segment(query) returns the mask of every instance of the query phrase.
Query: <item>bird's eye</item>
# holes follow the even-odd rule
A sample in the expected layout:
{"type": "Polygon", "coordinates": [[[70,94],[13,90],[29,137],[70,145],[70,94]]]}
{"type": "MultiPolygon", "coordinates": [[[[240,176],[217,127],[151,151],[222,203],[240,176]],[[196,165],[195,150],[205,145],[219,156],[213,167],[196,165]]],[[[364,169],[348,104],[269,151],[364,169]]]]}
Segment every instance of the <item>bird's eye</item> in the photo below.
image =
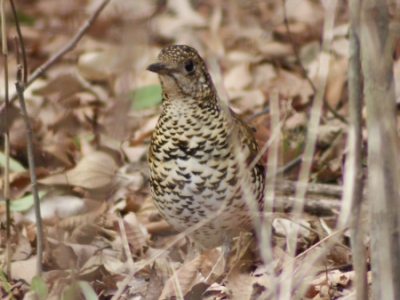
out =
{"type": "Polygon", "coordinates": [[[190,61],[186,62],[185,66],[185,70],[188,72],[190,72],[194,70],[194,65],[192,60],[188,60],[190,61]]]}

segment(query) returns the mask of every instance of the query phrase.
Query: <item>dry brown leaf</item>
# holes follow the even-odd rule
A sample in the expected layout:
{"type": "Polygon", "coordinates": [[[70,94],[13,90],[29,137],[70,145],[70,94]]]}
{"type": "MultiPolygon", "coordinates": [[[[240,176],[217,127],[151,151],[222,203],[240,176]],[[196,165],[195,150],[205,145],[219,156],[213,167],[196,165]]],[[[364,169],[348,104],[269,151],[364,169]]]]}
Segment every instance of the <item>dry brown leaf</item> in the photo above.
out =
{"type": "Polygon", "coordinates": [[[124,144],[121,148],[124,153],[127,157],[129,161],[129,162],[133,163],[139,161],[147,152],[148,148],[147,144],[146,146],[138,145],[134,147],[126,147],[128,146],[124,144]]]}
{"type": "Polygon", "coordinates": [[[14,247],[13,246],[12,255],[12,260],[15,261],[24,260],[28,258],[32,253],[32,248],[28,238],[21,234],[18,234],[18,239],[17,244],[14,249],[14,247]]]}
{"type": "Polygon", "coordinates": [[[40,95],[45,96],[49,98],[55,102],[59,102],[77,93],[85,90],[84,85],[83,87],[81,83],[76,77],[76,76],[70,73],[65,73],[59,75],[55,78],[50,81],[47,85],[41,88],[36,89],[35,92],[40,95]]]}
{"type": "MultiPolygon", "coordinates": [[[[88,261],[90,257],[96,256],[99,250],[99,248],[95,246],[89,245],[73,244],[75,243],[64,242],[63,244],[73,250],[77,260],[76,259],[78,266],[76,267],[80,267],[88,261]]],[[[103,249],[102,251],[106,253],[107,255],[115,257],[119,255],[119,252],[109,249],[103,249]]],[[[48,241],[53,245],[57,246],[60,242],[54,239],[48,237],[48,241]]]]}
{"type": "Polygon", "coordinates": [[[285,129],[289,130],[293,130],[301,126],[306,126],[307,124],[307,118],[306,113],[300,112],[302,113],[296,113],[289,117],[285,122],[285,129]]]}
{"type": "Polygon", "coordinates": [[[36,275],[36,262],[37,258],[36,255],[32,256],[26,260],[15,261],[11,262],[11,269],[13,277],[13,278],[18,279],[23,279],[27,282],[32,282],[32,278],[36,275]]]}
{"type": "Polygon", "coordinates": [[[48,177],[39,181],[40,183],[48,185],[71,185],[89,189],[94,189],[103,187],[111,183],[117,169],[115,161],[107,154],[103,152],[94,152],[94,153],[84,156],[74,169],[68,171],[63,174],[60,174],[48,177]]]}
{"type": "Polygon", "coordinates": [[[337,137],[342,133],[345,128],[345,126],[338,120],[336,119],[319,126],[318,135],[318,146],[320,147],[324,147],[331,146],[336,137],[337,137]]]}
{"type": "Polygon", "coordinates": [[[85,214],[84,215],[74,216],[69,217],[63,220],[58,223],[58,227],[65,230],[70,231],[71,231],[75,228],[83,224],[91,223],[95,223],[95,222],[99,216],[106,212],[107,208],[107,204],[104,202],[102,203],[98,203],[99,205],[96,209],[85,214]]]}
{"type": "MultiPolygon", "coordinates": [[[[10,187],[11,199],[19,199],[23,197],[23,196],[26,192],[31,190],[31,184],[29,172],[28,170],[23,172],[15,173],[10,174],[10,187]]],[[[45,168],[40,166],[35,169],[35,173],[38,179],[42,178],[49,175],[49,171],[45,168]]]]}
{"type": "Polygon", "coordinates": [[[172,231],[170,230],[173,229],[171,225],[164,220],[162,220],[158,222],[153,222],[146,224],[146,230],[151,234],[161,234],[164,232],[172,231]]]}
{"type": "MultiPolygon", "coordinates": [[[[190,33],[193,27],[203,27],[207,25],[207,23],[201,15],[192,8],[191,3],[187,0],[177,0],[175,1],[168,1],[167,4],[168,8],[174,12],[175,16],[166,15],[166,14],[160,16],[155,20],[156,24],[155,28],[159,31],[160,35],[170,38],[173,37],[185,38],[186,34],[190,33]]],[[[192,38],[190,35],[188,38],[192,38]]]]}
{"type": "Polygon", "coordinates": [[[281,94],[286,98],[294,98],[298,96],[299,100],[298,104],[304,105],[309,101],[309,97],[315,93],[306,79],[301,78],[293,73],[282,70],[280,70],[277,76],[269,85],[271,89],[274,88],[281,94]]]}
{"type": "MultiPolygon", "coordinates": [[[[68,110],[67,112],[64,111],[57,116],[55,118],[54,122],[48,126],[50,132],[48,133],[46,138],[51,141],[57,142],[56,138],[61,135],[55,136],[55,134],[60,133],[69,136],[73,136],[77,135],[82,128],[83,124],[72,110],[68,110]]],[[[57,156],[59,155],[50,149],[47,151],[57,156]]],[[[65,146],[60,142],[60,147],[65,146]]],[[[47,149],[50,145],[45,145],[47,149]]],[[[65,150],[69,150],[66,147],[65,150]]]]}
{"type": "Polygon", "coordinates": [[[131,57],[131,53],[127,51],[122,51],[121,47],[108,47],[108,49],[104,49],[100,51],[96,51],[90,52],[85,53],[80,56],[78,62],[78,70],[86,79],[91,80],[96,80],[97,81],[110,79],[112,75],[125,72],[132,68],[131,57]]]}
{"type": "Polygon", "coordinates": [[[277,42],[272,42],[272,41],[268,43],[262,43],[258,45],[258,47],[259,51],[269,58],[280,58],[289,56],[293,55],[293,49],[292,45],[288,44],[285,44],[277,42]]]}
{"type": "Polygon", "coordinates": [[[235,102],[234,106],[239,108],[243,111],[247,110],[252,111],[256,108],[262,107],[266,99],[262,91],[260,90],[254,90],[248,91],[238,90],[236,91],[229,91],[229,97],[232,99],[239,98],[239,100],[235,101],[235,102]]]}
{"type": "Polygon", "coordinates": [[[337,59],[332,57],[330,63],[330,67],[326,84],[325,96],[326,100],[333,109],[336,109],[338,105],[342,95],[342,91],[344,87],[344,83],[346,82],[347,78],[348,59],[346,58],[337,59]]]}
{"type": "Polygon", "coordinates": [[[251,276],[249,272],[243,271],[242,265],[238,264],[229,272],[226,280],[225,285],[229,291],[229,295],[231,295],[235,298],[232,299],[250,299],[252,292],[253,288],[253,284],[256,280],[256,277],[251,276]]]}
{"type": "Polygon", "coordinates": [[[322,20],[323,20],[325,14],[323,8],[318,4],[314,2],[307,0],[290,0],[285,2],[286,15],[289,20],[293,20],[308,23],[306,24],[314,25],[322,20]]]}
{"type": "Polygon", "coordinates": [[[352,264],[351,253],[351,249],[338,244],[337,244],[330,248],[328,253],[326,259],[335,266],[340,266],[348,264],[352,264]]]}
{"type": "MultiPolygon", "coordinates": [[[[45,136],[46,139],[50,140],[50,142],[43,145],[43,150],[47,152],[58,159],[63,165],[63,167],[72,167],[73,163],[72,154],[78,150],[76,144],[72,139],[67,137],[64,133],[65,133],[65,127],[63,127],[62,132],[58,134],[54,134],[51,132],[46,133],[45,136]]],[[[67,127],[75,127],[75,123],[72,124],[68,122],[67,127]]]]}
{"type": "Polygon", "coordinates": [[[229,290],[226,286],[219,284],[215,282],[204,292],[202,300],[219,300],[230,299],[226,297],[230,296],[229,295],[229,290]]]}
{"type": "Polygon", "coordinates": [[[102,252],[101,256],[103,264],[107,271],[108,271],[113,274],[123,274],[129,272],[128,267],[126,263],[122,262],[118,259],[110,255],[108,255],[102,252]]]}
{"type": "Polygon", "coordinates": [[[98,238],[102,233],[103,232],[102,228],[94,224],[87,223],[81,225],[77,227],[73,230],[69,239],[70,242],[74,243],[87,245],[92,243],[94,239],[98,238]]]}
{"type": "Polygon", "coordinates": [[[273,80],[277,77],[277,73],[275,70],[274,66],[271,64],[262,64],[254,67],[252,72],[253,76],[253,80],[252,84],[254,87],[267,92],[268,89],[272,89],[274,87],[270,87],[268,83],[273,80]]]}
{"type": "Polygon", "coordinates": [[[157,116],[147,120],[146,123],[142,125],[138,131],[136,131],[133,139],[130,144],[132,145],[130,146],[134,146],[142,144],[143,140],[146,138],[150,137],[156,125],[159,118],[158,114],[157,116]]]}
{"type": "MultiPolygon", "coordinates": [[[[311,286],[314,290],[319,293],[312,299],[330,299],[339,297],[344,296],[349,294],[353,288],[348,284],[355,279],[355,275],[354,271],[344,273],[338,270],[334,270],[327,273],[320,274],[317,278],[312,281],[311,286]],[[350,289],[346,289],[346,287],[350,287],[350,289]],[[340,287],[338,290],[338,285],[340,287]]],[[[309,290],[308,295],[312,295],[309,290]]]]}
{"type": "Polygon", "coordinates": [[[310,228],[310,224],[305,220],[301,220],[299,224],[295,223],[288,219],[280,218],[275,218],[272,223],[272,225],[275,230],[275,232],[283,236],[287,236],[291,235],[294,230],[300,235],[304,237],[308,237],[310,233],[310,231],[305,228],[310,228]]]}
{"type": "Polygon", "coordinates": [[[127,237],[129,243],[135,252],[140,251],[144,248],[143,247],[147,245],[147,234],[148,234],[146,229],[143,225],[139,223],[134,213],[131,212],[124,216],[123,221],[124,219],[125,230],[127,237]]]}
{"type": "Polygon", "coordinates": [[[75,268],[77,260],[77,257],[71,247],[66,245],[63,243],[59,243],[55,248],[51,250],[49,254],[51,258],[50,257],[52,267],[63,270],[71,269],[75,268]]]}
{"type": "Polygon", "coordinates": [[[96,271],[97,270],[101,267],[103,266],[103,261],[101,251],[97,251],[95,254],[90,257],[89,258],[81,268],[79,274],[81,276],[89,274],[96,271]]]}
{"type": "Polygon", "coordinates": [[[119,98],[112,102],[112,106],[105,112],[100,121],[106,130],[108,135],[114,139],[119,141],[124,140],[128,138],[129,130],[129,123],[128,116],[130,109],[131,105],[131,101],[123,98],[119,98]]]}
{"type": "Polygon", "coordinates": [[[171,297],[177,295],[175,288],[177,285],[184,296],[195,284],[197,284],[200,280],[199,269],[203,263],[206,258],[204,255],[199,255],[191,261],[182,265],[176,272],[175,270],[175,275],[171,276],[167,281],[159,299],[161,300],[167,297],[171,297]]]}
{"type": "Polygon", "coordinates": [[[249,71],[249,67],[248,63],[243,63],[234,67],[227,72],[224,76],[224,85],[225,89],[229,92],[231,90],[242,90],[248,86],[252,81],[252,77],[249,71]]]}
{"type": "Polygon", "coordinates": [[[128,271],[126,265],[118,259],[113,255],[107,254],[111,252],[103,251],[97,251],[96,255],[91,256],[82,267],[79,274],[81,276],[90,274],[94,272],[97,272],[100,267],[105,267],[110,273],[115,274],[119,274],[124,273],[128,271]]]}
{"type": "MultiPolygon", "coordinates": [[[[146,18],[150,16],[156,8],[155,4],[146,0],[129,1],[121,0],[114,0],[107,5],[100,16],[100,22],[104,22],[103,19],[117,19],[121,21],[121,17],[124,18],[146,18]]],[[[98,6],[101,0],[94,1],[90,1],[89,4],[86,8],[86,13],[92,14],[98,6]]]]}
{"type": "Polygon", "coordinates": [[[153,264],[150,275],[148,288],[145,294],[145,300],[149,300],[158,299],[162,292],[164,285],[164,283],[159,275],[158,275],[156,267],[155,269],[155,264],[153,264]]]}
{"type": "MultiPolygon", "coordinates": [[[[59,195],[54,195],[50,194],[44,196],[41,200],[41,210],[42,218],[51,220],[55,215],[62,218],[67,218],[83,214],[97,209],[102,204],[99,202],[94,200],[81,198],[70,195],[63,196],[59,195]]],[[[35,215],[34,206],[24,215],[28,218],[35,221],[35,215]]]]}

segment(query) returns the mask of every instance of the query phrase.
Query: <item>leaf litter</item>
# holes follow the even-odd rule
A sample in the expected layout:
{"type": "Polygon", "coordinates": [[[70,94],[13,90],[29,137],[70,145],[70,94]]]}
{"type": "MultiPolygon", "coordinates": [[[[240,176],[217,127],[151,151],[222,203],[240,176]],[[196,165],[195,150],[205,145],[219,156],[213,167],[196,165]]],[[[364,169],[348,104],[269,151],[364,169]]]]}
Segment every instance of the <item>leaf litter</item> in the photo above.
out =
{"type": "MultiPolygon", "coordinates": [[[[183,296],[187,299],[265,299],[279,293],[274,283],[285,271],[289,261],[294,259],[298,274],[292,274],[295,283],[299,274],[306,274],[301,290],[308,299],[339,299],[353,293],[354,272],[339,267],[351,263],[350,251],[340,240],[326,247],[323,240],[331,235],[330,229],[337,213],[331,206],[325,209],[331,216],[304,214],[299,222],[291,218],[289,205],[272,215],[274,234],[270,241],[272,251],[269,263],[262,263],[258,253],[260,246],[242,236],[238,238],[228,262],[228,273],[223,272],[220,247],[199,255],[191,242],[162,220],[150,197],[146,157],[149,140],[160,112],[161,91],[157,78],[145,70],[147,65],[154,61],[161,48],[170,44],[189,44],[197,48],[210,66],[217,61],[219,68],[210,68],[217,86],[228,96],[230,106],[247,119],[269,106],[269,92],[278,91],[282,117],[286,119],[282,131],[283,146],[279,164],[283,166],[302,152],[310,103],[316,94],[300,69],[293,50],[296,46],[309,78],[315,82],[325,8],[320,4],[309,0],[285,1],[291,39],[284,25],[281,1],[172,1],[130,1],[116,0],[111,2],[76,48],[61,59],[27,90],[26,99],[34,129],[35,147],[34,151],[42,199],[42,208],[45,230],[44,282],[48,291],[48,299],[58,299],[63,295],[72,299],[81,292],[88,298],[94,290],[99,299],[111,299],[116,294],[120,295],[118,299],[175,299],[183,296]],[[289,249],[289,236],[294,227],[299,233],[296,249],[289,249]],[[120,212],[124,230],[121,230],[117,216],[120,212]],[[287,254],[294,250],[298,256],[294,258],[287,254]]],[[[0,281],[1,294],[13,293],[14,297],[29,299],[29,285],[17,283],[20,278],[32,284],[35,273],[36,230],[27,171],[25,132],[20,119],[17,115],[11,119],[12,193],[13,226],[12,235],[12,279],[0,281]]],[[[40,0],[21,3],[19,9],[34,21],[23,25],[22,31],[27,40],[27,57],[31,71],[64,45],[99,1],[84,2],[76,1],[62,5],[40,0]]],[[[313,161],[312,178],[317,183],[340,184],[347,128],[325,111],[313,161]]],[[[341,113],[346,113],[347,82],[347,20],[343,24],[337,24],[326,91],[326,101],[341,113]]],[[[260,114],[249,121],[257,128],[257,138],[261,146],[270,136],[270,114],[260,114]]],[[[284,178],[297,178],[298,167],[285,173],[284,178]]],[[[10,70],[15,70],[15,53],[10,52],[10,70]]],[[[1,259],[5,259],[5,243],[1,242],[1,259]]],[[[0,231],[3,242],[6,234],[3,227],[0,231]]],[[[395,66],[395,81],[398,73],[398,62],[395,66]]],[[[1,216],[5,222],[4,205],[1,216]]]]}

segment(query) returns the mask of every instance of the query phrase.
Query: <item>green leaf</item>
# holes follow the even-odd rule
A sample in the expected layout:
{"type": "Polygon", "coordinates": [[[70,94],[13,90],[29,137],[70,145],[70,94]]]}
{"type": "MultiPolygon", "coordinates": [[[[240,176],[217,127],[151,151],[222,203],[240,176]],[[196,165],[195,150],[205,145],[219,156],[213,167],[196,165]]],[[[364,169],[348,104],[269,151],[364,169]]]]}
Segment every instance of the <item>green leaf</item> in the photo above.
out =
{"type": "MultiPolygon", "coordinates": [[[[17,161],[11,157],[10,158],[10,171],[13,172],[24,172],[25,170],[25,168],[17,161]]],[[[4,167],[6,159],[4,153],[0,152],[0,166],[4,167]]]]}
{"type": "Polygon", "coordinates": [[[162,94],[162,90],[160,85],[148,85],[128,92],[127,96],[131,101],[132,99],[132,109],[136,110],[140,110],[149,108],[153,106],[161,103],[162,94]]]}
{"type": "Polygon", "coordinates": [[[65,289],[61,297],[61,300],[73,300],[78,298],[79,296],[80,298],[80,288],[76,282],[74,282],[66,289],[65,289]]]}
{"type": "MultiPolygon", "coordinates": [[[[33,194],[30,194],[17,200],[11,202],[10,209],[12,211],[17,212],[21,212],[26,211],[32,207],[34,203],[34,201],[33,194]]],[[[47,192],[46,190],[39,192],[39,198],[42,198],[47,192]]]]}
{"type": "Polygon", "coordinates": [[[47,286],[45,282],[42,277],[38,276],[34,276],[32,280],[31,287],[31,291],[34,291],[40,299],[46,299],[48,295],[48,291],[47,286]]]}
{"type": "Polygon", "coordinates": [[[78,281],[78,283],[81,289],[82,293],[83,293],[86,300],[98,300],[98,299],[97,295],[93,289],[89,284],[88,282],[84,281],[78,281]]]}
{"type": "Polygon", "coordinates": [[[20,25],[26,25],[33,26],[35,22],[35,18],[30,15],[26,14],[25,12],[21,10],[17,10],[17,15],[18,21],[20,25]]]}
{"type": "Polygon", "coordinates": [[[0,281],[2,284],[2,285],[8,294],[12,293],[11,292],[11,287],[5,275],[1,269],[0,271],[0,281]]]}

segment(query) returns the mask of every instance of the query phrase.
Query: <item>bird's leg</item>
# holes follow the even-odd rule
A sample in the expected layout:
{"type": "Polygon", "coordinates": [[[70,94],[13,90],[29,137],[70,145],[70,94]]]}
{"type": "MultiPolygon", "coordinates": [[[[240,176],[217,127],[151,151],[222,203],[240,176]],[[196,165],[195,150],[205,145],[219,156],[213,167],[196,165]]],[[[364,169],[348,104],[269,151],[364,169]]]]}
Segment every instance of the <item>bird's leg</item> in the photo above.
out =
{"type": "Polygon", "coordinates": [[[222,258],[223,259],[222,264],[223,264],[222,268],[223,272],[222,274],[227,273],[228,269],[228,259],[231,252],[233,238],[231,234],[225,235],[224,242],[221,247],[221,253],[213,267],[208,275],[203,282],[207,282],[210,277],[214,273],[220,262],[222,258]]]}
{"type": "Polygon", "coordinates": [[[197,248],[194,243],[190,238],[186,237],[186,241],[188,245],[187,252],[186,256],[185,261],[190,261],[192,260],[199,255],[200,251],[201,250],[197,248]]]}
{"type": "Polygon", "coordinates": [[[227,234],[225,237],[224,242],[222,246],[222,254],[224,258],[223,265],[223,267],[224,273],[228,271],[228,259],[232,249],[232,244],[233,238],[231,234],[227,234]]]}

